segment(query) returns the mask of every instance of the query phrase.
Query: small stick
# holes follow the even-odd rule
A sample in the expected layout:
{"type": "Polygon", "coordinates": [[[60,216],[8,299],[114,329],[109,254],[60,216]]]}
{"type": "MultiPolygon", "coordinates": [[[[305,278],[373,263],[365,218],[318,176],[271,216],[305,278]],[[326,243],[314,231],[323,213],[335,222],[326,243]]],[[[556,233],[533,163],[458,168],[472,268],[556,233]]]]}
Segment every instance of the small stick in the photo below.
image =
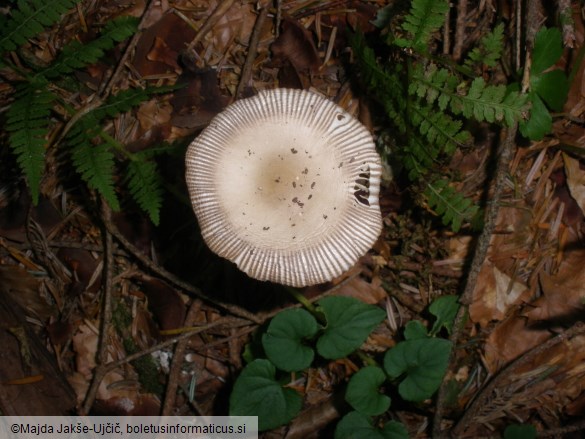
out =
{"type": "Polygon", "coordinates": [[[250,80],[252,72],[252,68],[254,61],[256,58],[257,50],[262,29],[268,13],[268,8],[263,8],[260,12],[259,16],[257,17],[249,43],[246,58],[236,92],[236,98],[240,97],[244,89],[248,84],[250,80]]]}
{"type": "Polygon", "coordinates": [[[186,49],[187,53],[193,51],[196,45],[213,27],[226,13],[230,9],[234,2],[234,0],[222,0],[217,7],[204,23],[186,49]]]}
{"type": "MultiPolygon", "coordinates": [[[[105,365],[107,361],[108,335],[111,321],[111,299],[113,283],[113,241],[112,236],[104,226],[102,231],[104,252],[103,277],[104,277],[103,288],[103,297],[102,314],[98,348],[97,347],[96,362],[98,365],[96,369],[92,380],[85,397],[82,410],[84,414],[89,412],[95,400],[101,379],[97,379],[97,373],[101,366],[105,365]]],[[[102,213],[104,222],[111,220],[111,210],[107,203],[102,198],[102,213]]]]}
{"type": "MultiPolygon", "coordinates": [[[[453,324],[453,331],[450,338],[453,346],[449,362],[451,366],[454,360],[457,344],[464,326],[465,317],[467,313],[467,307],[471,304],[473,292],[475,288],[480,271],[487,254],[492,235],[494,231],[505,181],[514,149],[514,142],[517,131],[517,123],[512,127],[507,129],[499,148],[494,178],[492,199],[487,203],[484,227],[478,239],[464,289],[460,299],[462,305],[459,309],[453,324]]],[[[441,425],[447,393],[446,379],[442,381],[437,397],[436,408],[433,424],[433,437],[442,437],[441,425]]]]}
{"type": "Polygon", "coordinates": [[[106,221],[105,225],[108,230],[122,245],[126,250],[136,258],[145,266],[153,272],[166,279],[171,283],[205,301],[213,304],[235,315],[256,323],[260,324],[264,321],[261,317],[242,308],[237,306],[221,302],[206,295],[200,290],[187,282],[180,279],[151,260],[132,244],[128,241],[111,221],[106,221]]]}
{"type": "Polygon", "coordinates": [[[228,317],[224,317],[208,324],[178,335],[144,350],[130,355],[120,360],[98,366],[94,374],[91,385],[79,414],[83,416],[88,414],[95,399],[99,385],[105,376],[110,372],[123,365],[156,351],[160,350],[180,341],[188,338],[196,334],[203,332],[220,325],[234,323],[241,321],[240,319],[228,317]]]}
{"type": "Polygon", "coordinates": [[[558,0],[558,5],[560,20],[562,28],[563,38],[564,45],[569,48],[573,48],[576,40],[575,29],[575,23],[572,14],[572,8],[570,0],[558,0]]]}
{"type": "Polygon", "coordinates": [[[457,14],[455,34],[455,39],[453,51],[453,58],[456,62],[461,58],[463,49],[463,44],[465,40],[465,36],[467,13],[467,0],[459,0],[457,10],[457,14]]]}
{"type": "Polygon", "coordinates": [[[142,35],[142,30],[145,22],[149,15],[150,10],[155,3],[153,0],[149,0],[142,15],[138,28],[138,32],[132,37],[114,71],[107,82],[103,82],[98,91],[98,94],[102,100],[106,98],[111,93],[114,86],[117,82],[122,72],[125,65],[142,35]]]}
{"type": "Polygon", "coordinates": [[[554,346],[567,340],[575,336],[585,333],[585,323],[581,322],[576,322],[572,327],[543,343],[538,345],[515,360],[504,369],[494,378],[488,384],[475,399],[455,426],[452,431],[454,437],[460,437],[471,422],[473,422],[475,416],[495,389],[499,388],[504,380],[510,376],[517,368],[530,362],[540,354],[550,349],[554,346]]]}
{"type": "MultiPolygon", "coordinates": [[[[104,261],[103,268],[103,274],[104,278],[103,287],[103,305],[101,325],[101,334],[97,357],[98,364],[104,364],[107,360],[108,334],[112,313],[111,307],[113,282],[113,241],[112,236],[104,226],[103,231],[104,252],[103,257],[104,261]]],[[[102,198],[102,214],[105,219],[111,220],[111,210],[108,204],[102,198]]]]}
{"type": "MultiPolygon", "coordinates": [[[[176,394],[178,386],[185,353],[188,343],[188,339],[184,339],[177,342],[175,349],[167,383],[161,415],[164,416],[172,416],[176,398],[176,394]]],[[[200,311],[202,303],[200,300],[193,300],[185,318],[183,325],[187,327],[194,325],[199,311],[200,311]]]]}

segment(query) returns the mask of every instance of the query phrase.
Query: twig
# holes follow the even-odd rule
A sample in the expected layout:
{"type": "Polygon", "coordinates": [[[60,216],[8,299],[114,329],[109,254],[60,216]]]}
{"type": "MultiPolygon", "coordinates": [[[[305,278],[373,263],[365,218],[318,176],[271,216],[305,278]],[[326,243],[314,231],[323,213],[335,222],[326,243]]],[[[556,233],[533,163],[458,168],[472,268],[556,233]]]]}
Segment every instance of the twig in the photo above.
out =
{"type": "Polygon", "coordinates": [[[262,324],[263,320],[261,317],[242,308],[237,306],[221,302],[206,295],[202,291],[190,284],[182,280],[157,264],[152,261],[131,243],[128,241],[111,221],[107,221],[105,224],[108,231],[121,243],[123,247],[145,266],[153,272],[166,279],[171,283],[209,303],[211,303],[235,315],[256,323],[262,324]]]}
{"type": "Polygon", "coordinates": [[[443,28],[443,46],[442,51],[444,55],[448,55],[449,53],[451,41],[450,43],[450,31],[451,33],[450,24],[450,19],[451,7],[449,7],[445,14],[445,22],[443,28]]]}
{"type": "Polygon", "coordinates": [[[277,39],[280,33],[280,26],[282,18],[282,0],[275,0],[276,4],[276,8],[275,27],[275,36],[277,39]]]}
{"type": "MultiPolygon", "coordinates": [[[[139,352],[132,354],[120,360],[98,366],[94,374],[91,387],[95,387],[95,392],[93,395],[92,403],[100,383],[107,374],[123,365],[149,354],[158,351],[182,340],[187,339],[192,336],[223,324],[239,323],[242,320],[232,317],[224,317],[208,324],[183,333],[139,352]]],[[[91,407],[91,404],[87,405],[87,398],[80,412],[80,415],[86,415],[91,407]]]]}
{"type": "MultiPolygon", "coordinates": [[[[104,254],[103,275],[104,279],[103,288],[103,307],[101,325],[101,333],[100,344],[98,350],[97,358],[98,364],[104,364],[107,360],[108,333],[112,312],[111,308],[113,281],[113,242],[112,235],[104,228],[103,232],[104,250],[104,254]]],[[[111,220],[111,210],[108,204],[102,198],[102,214],[105,220],[111,220]]]]}
{"type": "MultiPolygon", "coordinates": [[[[103,294],[102,299],[103,303],[99,343],[96,356],[96,362],[99,370],[100,365],[106,364],[107,360],[108,337],[111,319],[111,299],[113,283],[113,240],[111,234],[104,225],[103,230],[104,261],[103,268],[103,294]]],[[[94,403],[101,380],[97,381],[95,373],[85,398],[82,409],[83,413],[88,413],[94,403]]],[[[111,220],[111,210],[108,204],[102,198],[102,213],[104,223],[111,220]]]]}
{"type": "Polygon", "coordinates": [[[268,13],[268,8],[264,7],[260,12],[256,20],[249,43],[246,58],[236,92],[236,98],[240,97],[244,89],[248,84],[251,77],[253,64],[256,57],[257,50],[262,29],[268,13]]]}
{"type": "Polygon", "coordinates": [[[473,422],[476,414],[485,404],[487,399],[491,396],[492,392],[500,387],[504,380],[508,378],[516,369],[532,361],[539,355],[550,349],[554,346],[567,340],[575,336],[585,333],[585,323],[581,322],[576,322],[572,327],[545,342],[545,343],[538,345],[515,360],[504,369],[494,378],[484,388],[478,395],[452,430],[453,436],[460,437],[464,432],[471,422],[473,422]]]}
{"type": "Polygon", "coordinates": [[[463,49],[463,44],[465,40],[465,33],[467,22],[467,0],[459,0],[457,8],[457,13],[455,35],[455,39],[452,58],[457,61],[461,58],[463,49]]]}
{"type": "Polygon", "coordinates": [[[569,48],[573,48],[576,40],[575,29],[575,23],[572,14],[572,6],[570,0],[558,0],[558,5],[560,20],[562,28],[563,38],[564,45],[569,48]]]}
{"type": "Polygon", "coordinates": [[[127,61],[142,35],[142,31],[145,21],[149,16],[150,10],[156,2],[152,0],[148,0],[147,4],[142,15],[138,28],[138,32],[134,35],[129,43],[128,43],[124,52],[114,71],[107,82],[104,81],[98,91],[99,96],[104,99],[111,93],[112,89],[117,82],[127,61]]]}
{"type": "Polygon", "coordinates": [[[563,427],[551,429],[536,433],[538,438],[553,437],[567,437],[568,433],[585,430],[585,420],[581,420],[573,424],[563,427]]]}
{"type": "MultiPolygon", "coordinates": [[[[451,365],[456,357],[455,353],[458,341],[464,326],[464,320],[467,313],[467,308],[471,301],[479,273],[486,257],[492,235],[495,228],[500,202],[509,165],[514,149],[514,141],[517,130],[517,123],[506,131],[504,139],[500,144],[494,177],[492,200],[487,203],[484,227],[478,239],[464,289],[460,299],[462,304],[455,318],[453,329],[450,339],[454,347],[449,363],[451,365]]],[[[443,380],[439,389],[433,423],[433,437],[442,437],[441,427],[447,391],[446,380],[443,380]]]]}
{"type": "Polygon", "coordinates": [[[540,26],[539,12],[537,0],[528,0],[526,6],[526,32],[525,45],[526,49],[524,71],[522,79],[522,86],[521,88],[523,93],[527,92],[530,86],[530,77],[532,58],[532,51],[534,46],[534,42],[537,31],[540,26]]]}
{"type": "Polygon", "coordinates": [[[233,4],[235,0],[222,0],[213,12],[207,19],[188,46],[186,50],[187,53],[192,52],[196,45],[212,28],[225,14],[229,10],[233,4]]]}
{"type": "MultiPolygon", "coordinates": [[[[176,397],[176,393],[178,386],[185,353],[188,343],[188,339],[183,339],[177,343],[175,349],[167,383],[161,416],[169,416],[173,415],[173,408],[175,404],[176,397]]],[[[202,304],[200,300],[193,300],[184,321],[184,326],[188,327],[194,325],[196,321],[197,315],[201,308],[202,304]]]]}

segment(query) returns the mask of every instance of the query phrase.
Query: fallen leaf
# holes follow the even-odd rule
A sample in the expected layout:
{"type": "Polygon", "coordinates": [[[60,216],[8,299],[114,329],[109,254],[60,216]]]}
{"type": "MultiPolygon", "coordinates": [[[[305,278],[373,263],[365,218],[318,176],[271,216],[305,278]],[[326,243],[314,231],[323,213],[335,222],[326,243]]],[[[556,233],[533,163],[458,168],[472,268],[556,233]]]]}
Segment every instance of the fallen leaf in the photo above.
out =
{"type": "Polygon", "coordinates": [[[511,307],[529,300],[531,293],[527,286],[519,282],[513,280],[506,274],[501,271],[487,259],[482,267],[477,280],[477,284],[469,310],[471,320],[478,323],[485,328],[490,321],[503,319],[511,307]]]}
{"type": "Polygon", "coordinates": [[[546,330],[540,330],[532,328],[527,325],[527,320],[516,315],[513,315],[498,324],[490,334],[486,341],[484,348],[484,362],[490,374],[495,373],[510,362],[532,348],[550,338],[550,332],[546,330]]]}
{"type": "Polygon", "coordinates": [[[579,160],[573,158],[567,154],[563,154],[563,158],[565,166],[565,170],[567,178],[567,184],[572,196],[579,206],[582,212],[585,214],[585,170],[581,169],[580,162],[579,160]]]}
{"type": "Polygon", "coordinates": [[[561,263],[557,272],[551,275],[541,271],[539,278],[542,291],[542,296],[532,303],[529,310],[522,314],[532,320],[547,321],[554,327],[565,322],[569,324],[582,317],[585,301],[585,267],[585,249],[566,251],[565,258],[561,263]]]}
{"type": "Polygon", "coordinates": [[[321,62],[314,43],[312,34],[294,19],[290,18],[284,18],[282,24],[282,31],[276,41],[271,45],[271,49],[273,56],[273,61],[278,65],[285,65],[287,61],[293,66],[297,73],[304,72],[315,72],[319,69],[321,62]]]}

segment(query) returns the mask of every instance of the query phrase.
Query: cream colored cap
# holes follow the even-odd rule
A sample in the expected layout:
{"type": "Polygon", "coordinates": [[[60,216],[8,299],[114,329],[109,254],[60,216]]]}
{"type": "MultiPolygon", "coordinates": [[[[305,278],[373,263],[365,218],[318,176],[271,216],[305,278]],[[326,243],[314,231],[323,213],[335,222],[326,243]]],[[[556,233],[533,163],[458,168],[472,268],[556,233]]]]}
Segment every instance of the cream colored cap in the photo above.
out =
{"type": "Polygon", "coordinates": [[[382,221],[378,198],[382,167],[371,136],[367,129],[343,109],[321,96],[307,91],[287,89],[262,91],[254,97],[237,101],[215,117],[208,126],[189,146],[186,156],[186,180],[192,203],[206,244],[217,254],[236,263],[239,268],[253,278],[298,287],[326,282],[348,270],[374,244],[382,229],[382,221]]]}

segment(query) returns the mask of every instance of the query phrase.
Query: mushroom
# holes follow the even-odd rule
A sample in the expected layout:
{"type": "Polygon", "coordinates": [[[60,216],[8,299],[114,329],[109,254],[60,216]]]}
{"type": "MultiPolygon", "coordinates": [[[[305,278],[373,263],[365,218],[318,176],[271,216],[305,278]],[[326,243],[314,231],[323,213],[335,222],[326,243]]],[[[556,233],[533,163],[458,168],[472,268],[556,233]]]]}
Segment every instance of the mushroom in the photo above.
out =
{"type": "Polygon", "coordinates": [[[189,147],[186,156],[186,180],[191,199],[205,242],[213,252],[231,261],[252,278],[298,287],[326,282],[348,270],[375,242],[381,231],[382,223],[378,197],[382,167],[371,136],[365,127],[340,107],[323,97],[312,92],[288,89],[276,89],[262,92],[253,97],[236,101],[215,117],[189,147]]]}

